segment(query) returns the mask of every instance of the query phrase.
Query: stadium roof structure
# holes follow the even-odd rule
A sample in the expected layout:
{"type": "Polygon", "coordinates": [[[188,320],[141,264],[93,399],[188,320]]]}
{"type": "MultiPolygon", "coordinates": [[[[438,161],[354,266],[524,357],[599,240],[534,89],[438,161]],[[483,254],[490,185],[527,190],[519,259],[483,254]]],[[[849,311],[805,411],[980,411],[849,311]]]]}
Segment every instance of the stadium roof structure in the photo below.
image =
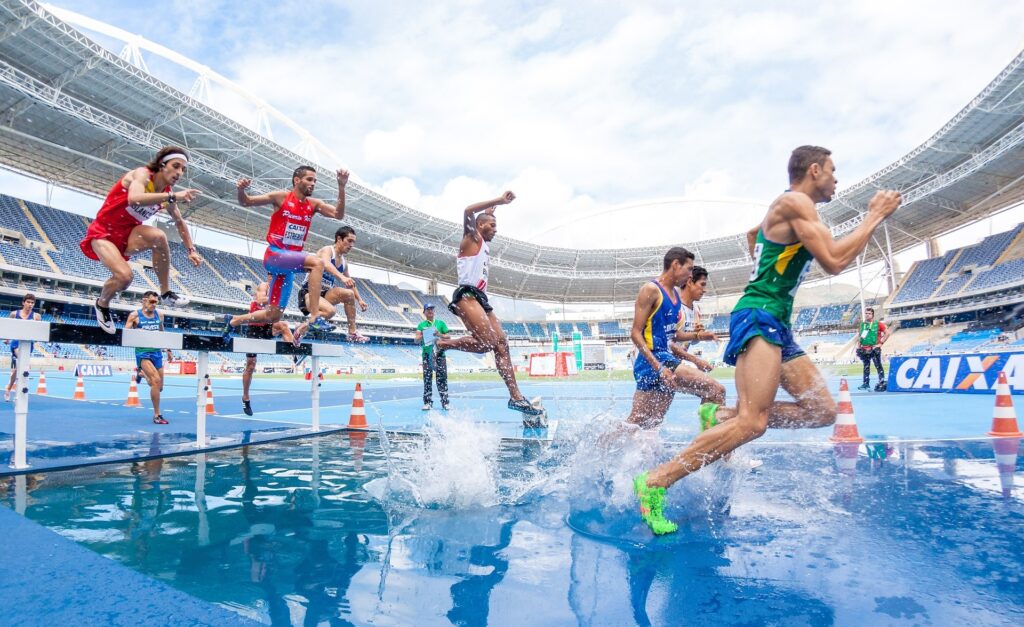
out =
{"type": "MultiPolygon", "coordinates": [[[[117,56],[37,2],[0,0],[0,164],[28,175],[101,196],[123,172],[149,160],[157,149],[170,143],[187,147],[191,154],[188,185],[204,190],[204,196],[187,210],[192,223],[261,242],[270,218],[265,208],[247,209],[235,203],[235,180],[252,177],[255,194],[290,185],[290,172],[307,158],[206,106],[200,99],[172,87],[145,70],[139,58],[117,56]]],[[[843,191],[819,210],[837,237],[857,227],[875,190],[892,187],[903,192],[904,204],[864,255],[865,264],[886,258],[888,248],[895,253],[1024,200],[1024,52],[1016,57],[979,95],[928,140],[897,161],[843,191]]],[[[575,249],[544,246],[500,236],[493,241],[488,291],[512,297],[565,302],[619,302],[632,299],[639,285],[659,272],[665,245],[635,248],[575,249]]],[[[414,210],[357,183],[349,183],[346,221],[359,231],[359,245],[350,257],[353,262],[454,284],[455,258],[462,225],[414,210]]],[[[751,270],[745,233],[713,239],[678,243],[696,252],[698,262],[712,272],[711,292],[720,295],[739,292],[751,270]]],[[[330,242],[336,223],[318,217],[313,224],[310,247],[330,242]]],[[[333,169],[319,163],[318,197],[331,198],[336,192],[333,169]]],[[[809,279],[824,276],[816,265],[809,279]]]]}

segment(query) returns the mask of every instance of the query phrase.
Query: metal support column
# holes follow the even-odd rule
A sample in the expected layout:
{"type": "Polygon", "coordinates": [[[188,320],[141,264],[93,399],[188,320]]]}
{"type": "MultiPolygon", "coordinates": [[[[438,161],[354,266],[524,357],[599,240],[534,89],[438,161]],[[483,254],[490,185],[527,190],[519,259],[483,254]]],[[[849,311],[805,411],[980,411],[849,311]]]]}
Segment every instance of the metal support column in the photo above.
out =
{"type": "Polygon", "coordinates": [[[15,402],[15,427],[14,450],[10,466],[15,469],[23,469],[28,468],[26,453],[27,449],[27,429],[29,370],[31,353],[31,342],[20,340],[17,352],[17,361],[18,367],[16,375],[15,402]]]}
{"type": "Polygon", "coordinates": [[[196,448],[206,448],[206,393],[210,386],[209,367],[209,353],[201,350],[198,354],[197,365],[197,404],[196,427],[196,448]]]}
{"type": "Polygon", "coordinates": [[[312,410],[312,428],[315,432],[320,430],[320,357],[314,354],[311,358],[311,388],[312,410]]]}

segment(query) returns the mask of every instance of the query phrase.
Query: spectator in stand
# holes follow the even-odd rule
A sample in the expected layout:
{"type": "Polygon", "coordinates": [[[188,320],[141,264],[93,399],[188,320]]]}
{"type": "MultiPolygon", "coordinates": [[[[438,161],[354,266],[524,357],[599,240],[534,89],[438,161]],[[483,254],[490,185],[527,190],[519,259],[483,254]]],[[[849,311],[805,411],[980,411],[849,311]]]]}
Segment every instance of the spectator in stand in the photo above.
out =
{"type": "Polygon", "coordinates": [[[863,382],[858,390],[870,390],[870,367],[873,360],[878,376],[878,382],[874,389],[876,391],[885,391],[887,387],[885,375],[881,360],[881,346],[889,339],[885,324],[874,319],[875,313],[874,309],[869,307],[865,309],[859,331],[859,346],[857,350],[857,355],[863,363],[863,382]]]}
{"type": "MultiPolygon", "coordinates": [[[[32,311],[37,300],[33,294],[29,293],[23,297],[21,309],[10,312],[9,317],[14,319],[39,321],[41,318],[39,314],[32,311]]],[[[11,359],[11,370],[9,382],[4,391],[4,401],[10,401],[12,393],[14,392],[17,375],[17,353],[19,345],[19,340],[10,341],[11,359]]],[[[29,359],[35,343],[29,343],[29,359]]],[[[7,344],[9,340],[4,339],[4,343],[7,344]]]]}
{"type": "Polygon", "coordinates": [[[423,395],[424,403],[422,409],[428,412],[432,407],[432,373],[436,381],[442,409],[449,410],[446,355],[440,351],[435,354],[434,345],[438,338],[447,338],[449,329],[443,320],[435,319],[435,308],[433,304],[426,303],[423,310],[425,320],[421,321],[417,327],[416,338],[422,345],[423,395]]]}

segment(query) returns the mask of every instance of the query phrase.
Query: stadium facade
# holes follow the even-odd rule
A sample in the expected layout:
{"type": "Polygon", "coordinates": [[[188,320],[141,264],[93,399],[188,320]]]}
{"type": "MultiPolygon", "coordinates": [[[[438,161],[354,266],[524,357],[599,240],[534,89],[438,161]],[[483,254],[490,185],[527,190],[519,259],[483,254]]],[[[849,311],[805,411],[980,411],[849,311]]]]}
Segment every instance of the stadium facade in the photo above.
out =
{"type": "MultiPolygon", "coordinates": [[[[221,114],[107,50],[35,2],[0,0],[0,163],[22,173],[93,194],[100,194],[127,168],[146,161],[158,147],[169,144],[185,145],[192,154],[189,185],[203,189],[204,199],[191,207],[188,218],[195,224],[245,238],[262,240],[269,216],[234,203],[234,182],[241,177],[253,178],[255,192],[281,187],[303,157],[221,114]]],[[[897,161],[848,188],[821,209],[822,218],[840,236],[859,224],[870,196],[879,188],[899,188],[906,204],[867,250],[863,262],[888,261],[894,254],[1024,200],[1024,56],[1019,54],[983,91],[928,140],[897,161]]],[[[639,284],[657,272],[665,246],[679,243],[697,252],[698,262],[713,271],[712,295],[738,292],[747,277],[750,262],[744,234],[695,242],[666,242],[656,246],[625,249],[580,250],[543,246],[499,236],[492,245],[491,292],[512,297],[561,302],[614,302],[631,299],[639,284]]],[[[362,186],[351,183],[346,221],[360,231],[360,244],[351,261],[441,282],[454,283],[454,258],[461,230],[457,223],[428,216],[362,186]]],[[[319,246],[328,241],[334,225],[319,220],[313,224],[310,246],[319,246]]],[[[331,168],[318,163],[322,176],[321,194],[333,195],[331,168]]],[[[808,279],[821,278],[819,268],[808,279]]]]}

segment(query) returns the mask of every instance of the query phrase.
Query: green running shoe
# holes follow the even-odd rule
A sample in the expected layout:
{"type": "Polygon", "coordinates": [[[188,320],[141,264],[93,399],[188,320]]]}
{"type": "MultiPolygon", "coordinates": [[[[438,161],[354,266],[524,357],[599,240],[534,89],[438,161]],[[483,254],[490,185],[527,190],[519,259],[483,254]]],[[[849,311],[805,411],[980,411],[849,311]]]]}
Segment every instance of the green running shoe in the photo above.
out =
{"type": "Polygon", "coordinates": [[[698,408],[698,415],[700,422],[701,433],[706,430],[719,424],[716,417],[716,413],[719,406],[717,403],[702,403],[698,408]]]}
{"type": "Polygon", "coordinates": [[[677,531],[678,525],[666,519],[663,512],[666,491],[664,487],[651,487],[647,485],[648,472],[644,472],[634,477],[634,492],[638,499],[642,518],[655,535],[663,535],[677,531]]]}

